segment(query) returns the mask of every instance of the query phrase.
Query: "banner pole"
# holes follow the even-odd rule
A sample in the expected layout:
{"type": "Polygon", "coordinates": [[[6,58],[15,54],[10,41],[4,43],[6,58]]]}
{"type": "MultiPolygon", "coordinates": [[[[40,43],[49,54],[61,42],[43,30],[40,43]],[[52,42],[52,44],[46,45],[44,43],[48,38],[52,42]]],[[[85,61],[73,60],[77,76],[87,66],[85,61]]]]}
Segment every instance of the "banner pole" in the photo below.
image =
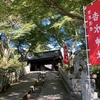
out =
{"type": "Polygon", "coordinates": [[[89,52],[88,46],[88,42],[87,37],[88,37],[86,29],[86,20],[85,15],[86,17],[85,10],[86,7],[83,6],[83,10],[84,18],[84,23],[85,35],[86,47],[87,62],[88,71],[87,75],[88,73],[88,81],[89,85],[88,89],[89,87],[88,95],[90,99],[91,100],[92,100],[91,95],[91,88],[90,75],[90,68],[89,59],[88,50],[89,52]]]}

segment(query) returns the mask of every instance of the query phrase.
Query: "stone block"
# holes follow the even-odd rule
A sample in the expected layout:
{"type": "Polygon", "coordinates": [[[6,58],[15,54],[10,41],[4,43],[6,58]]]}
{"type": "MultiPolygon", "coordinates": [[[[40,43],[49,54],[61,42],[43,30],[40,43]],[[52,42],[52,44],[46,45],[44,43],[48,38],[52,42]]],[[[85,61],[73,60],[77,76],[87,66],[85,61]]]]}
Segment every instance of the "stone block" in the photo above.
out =
{"type": "Polygon", "coordinates": [[[94,79],[98,77],[96,76],[98,75],[94,74],[89,77],[92,79],[94,79]]]}
{"type": "Polygon", "coordinates": [[[77,95],[82,96],[82,92],[71,92],[72,95],[77,95]]]}
{"type": "Polygon", "coordinates": [[[77,100],[82,100],[82,93],[80,92],[71,92],[72,100],[76,99],[74,100],[76,100],[77,97],[77,100]]]}
{"type": "Polygon", "coordinates": [[[98,98],[98,93],[97,92],[93,92],[92,94],[91,92],[91,97],[94,99],[98,98]]]}
{"type": "Polygon", "coordinates": [[[72,85],[73,91],[81,91],[81,79],[72,79],[72,85]]]}

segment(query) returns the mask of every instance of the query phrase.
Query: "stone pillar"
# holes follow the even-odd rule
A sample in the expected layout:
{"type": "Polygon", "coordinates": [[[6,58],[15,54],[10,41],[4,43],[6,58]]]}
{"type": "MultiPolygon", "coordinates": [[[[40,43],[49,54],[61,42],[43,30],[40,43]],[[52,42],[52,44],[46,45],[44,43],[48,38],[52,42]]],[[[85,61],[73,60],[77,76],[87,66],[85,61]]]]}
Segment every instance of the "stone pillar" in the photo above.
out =
{"type": "Polygon", "coordinates": [[[90,93],[89,89],[88,80],[87,79],[87,75],[86,71],[82,71],[82,77],[81,82],[82,80],[81,84],[82,96],[82,100],[91,100],[89,96],[89,91],[90,93]]]}
{"type": "MultiPolygon", "coordinates": [[[[94,100],[98,98],[97,93],[94,91],[95,87],[95,80],[91,77],[90,81],[91,79],[91,83],[89,87],[89,79],[88,79],[86,71],[82,71],[82,82],[81,86],[82,94],[82,100],[94,100]]],[[[99,100],[100,99],[98,99],[98,100],[99,100]]]]}

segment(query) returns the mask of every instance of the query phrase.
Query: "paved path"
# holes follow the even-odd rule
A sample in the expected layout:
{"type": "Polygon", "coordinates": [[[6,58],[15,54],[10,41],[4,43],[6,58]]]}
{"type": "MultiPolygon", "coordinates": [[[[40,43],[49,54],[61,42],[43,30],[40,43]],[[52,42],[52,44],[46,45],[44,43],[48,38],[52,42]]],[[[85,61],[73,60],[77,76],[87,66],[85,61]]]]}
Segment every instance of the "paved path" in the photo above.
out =
{"type": "Polygon", "coordinates": [[[46,74],[46,78],[43,89],[40,94],[38,98],[36,99],[39,100],[70,100],[70,98],[69,94],[66,89],[58,74],[58,72],[47,72],[46,74]]]}
{"type": "Polygon", "coordinates": [[[37,79],[40,72],[32,72],[28,74],[23,77],[22,77],[21,81],[17,83],[13,86],[9,88],[8,89],[5,93],[1,94],[0,95],[0,100],[20,100],[24,95],[24,94],[28,92],[29,88],[29,86],[33,85],[33,83],[35,80],[36,79],[37,79]]]}
{"type": "MultiPolygon", "coordinates": [[[[58,74],[58,72],[54,71],[56,72],[49,71],[51,72],[46,72],[46,78],[44,84],[43,89],[37,99],[30,99],[33,100],[71,100],[71,97],[67,91],[62,81],[61,80],[61,79],[58,74]]],[[[28,74],[22,78],[20,82],[9,88],[4,94],[0,94],[0,100],[21,100],[21,99],[24,95],[24,94],[28,92],[29,88],[29,86],[33,85],[34,80],[37,79],[40,72],[32,72],[28,74]]]]}

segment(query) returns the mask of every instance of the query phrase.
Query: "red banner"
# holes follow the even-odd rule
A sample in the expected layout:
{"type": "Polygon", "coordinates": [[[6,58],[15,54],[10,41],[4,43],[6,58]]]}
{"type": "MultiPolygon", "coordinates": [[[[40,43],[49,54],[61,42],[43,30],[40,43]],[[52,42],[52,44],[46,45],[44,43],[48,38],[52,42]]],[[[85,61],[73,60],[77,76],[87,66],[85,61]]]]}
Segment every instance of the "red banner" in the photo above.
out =
{"type": "Polygon", "coordinates": [[[65,64],[69,64],[68,55],[68,53],[67,46],[63,46],[64,54],[64,59],[63,60],[65,64]]]}
{"type": "Polygon", "coordinates": [[[86,18],[85,16],[86,22],[85,20],[86,24],[87,36],[88,45],[89,53],[88,51],[89,55],[89,58],[90,64],[95,65],[100,65],[100,0],[96,0],[96,1],[92,3],[88,6],[85,8],[85,10],[86,18]]]}

